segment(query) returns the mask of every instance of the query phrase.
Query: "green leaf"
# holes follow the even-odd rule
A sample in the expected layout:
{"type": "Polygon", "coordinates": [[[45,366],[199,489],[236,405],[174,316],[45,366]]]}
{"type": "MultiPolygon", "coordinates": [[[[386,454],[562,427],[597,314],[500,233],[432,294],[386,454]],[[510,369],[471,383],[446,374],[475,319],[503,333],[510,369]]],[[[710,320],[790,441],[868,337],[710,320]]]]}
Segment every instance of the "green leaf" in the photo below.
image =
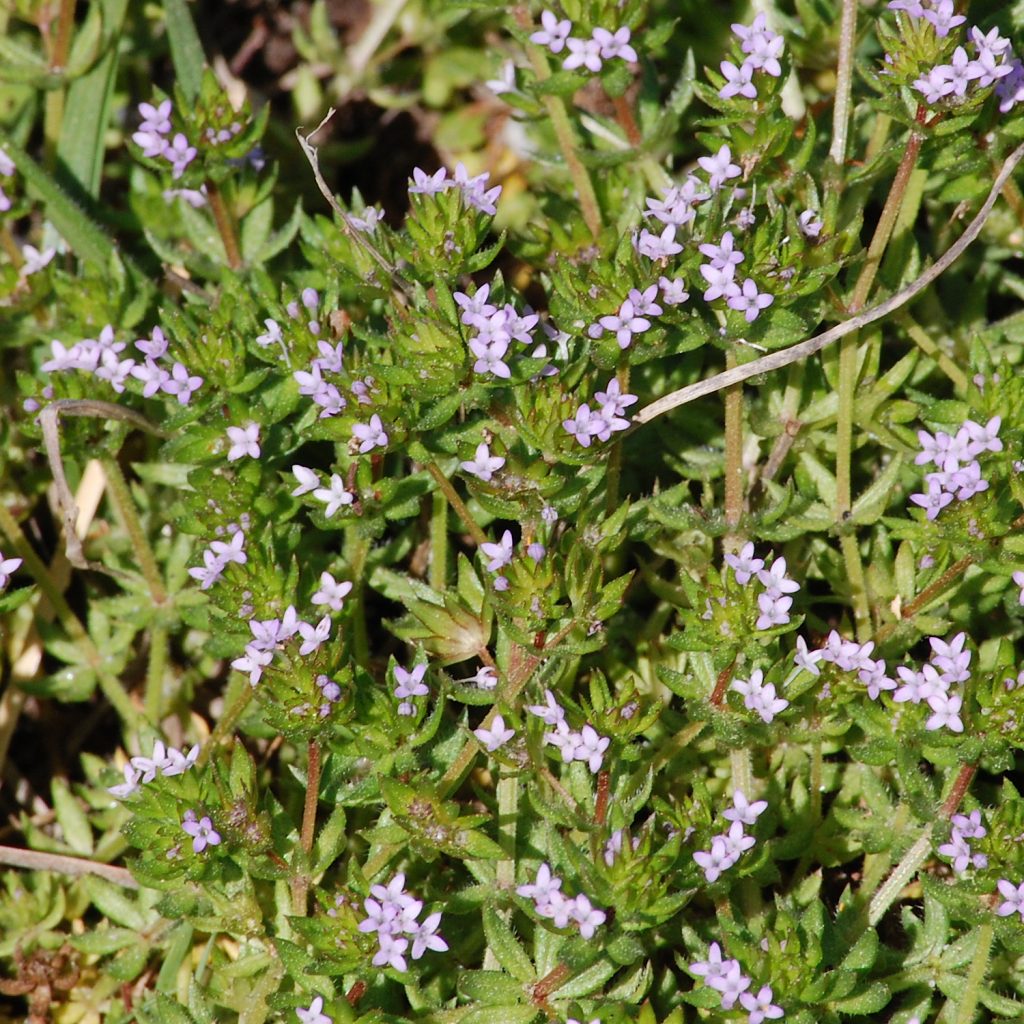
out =
{"type": "Polygon", "coordinates": [[[110,882],[95,876],[88,876],[83,881],[84,888],[92,901],[99,910],[117,924],[140,931],[144,929],[149,922],[149,917],[129,898],[124,890],[110,882]]]}
{"type": "Polygon", "coordinates": [[[467,1015],[459,1018],[459,1024],[528,1024],[536,1018],[540,1011],[536,1007],[520,1005],[507,1005],[505,1006],[491,1006],[470,1011],[467,1015]]]}
{"type": "Polygon", "coordinates": [[[23,177],[29,194],[41,199],[45,203],[47,216],[58,231],[79,257],[104,269],[110,266],[115,257],[115,250],[109,238],[51,177],[16,143],[7,134],[0,134],[0,147],[5,150],[23,177]]]}
{"type": "Polygon", "coordinates": [[[55,778],[50,782],[55,815],[63,833],[64,840],[76,853],[91,857],[94,848],[92,830],[87,817],[76,798],[72,793],[63,779],[55,778]]]}
{"type": "Polygon", "coordinates": [[[165,23],[176,77],[187,99],[194,100],[199,94],[205,62],[204,52],[187,4],[184,0],[164,0],[165,23]]]}
{"type": "Polygon", "coordinates": [[[536,980],[532,963],[523,948],[517,940],[508,924],[489,906],[483,913],[483,928],[489,950],[493,953],[502,967],[518,981],[528,983],[536,980]]]}

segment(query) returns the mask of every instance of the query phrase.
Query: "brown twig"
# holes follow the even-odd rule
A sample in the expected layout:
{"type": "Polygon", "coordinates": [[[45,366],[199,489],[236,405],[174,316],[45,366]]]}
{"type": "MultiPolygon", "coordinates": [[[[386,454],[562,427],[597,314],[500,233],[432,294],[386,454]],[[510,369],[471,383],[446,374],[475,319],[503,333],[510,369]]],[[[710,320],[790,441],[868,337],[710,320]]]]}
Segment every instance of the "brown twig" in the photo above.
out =
{"type": "Polygon", "coordinates": [[[125,888],[140,889],[139,884],[127,869],[90,860],[45,852],[7,846],[0,846],[0,864],[31,870],[50,871],[71,876],[96,875],[125,888]]]}

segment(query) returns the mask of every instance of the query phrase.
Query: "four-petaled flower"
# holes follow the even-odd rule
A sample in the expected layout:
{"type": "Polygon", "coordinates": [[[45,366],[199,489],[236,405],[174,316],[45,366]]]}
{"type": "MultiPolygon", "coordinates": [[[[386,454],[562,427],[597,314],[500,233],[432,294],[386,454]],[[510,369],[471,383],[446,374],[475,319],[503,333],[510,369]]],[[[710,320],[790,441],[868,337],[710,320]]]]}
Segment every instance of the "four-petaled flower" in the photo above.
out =
{"type": "Polygon", "coordinates": [[[301,1024],[333,1024],[333,1019],[322,1012],[324,1001],[323,997],[318,995],[312,1001],[308,1008],[297,1008],[296,1013],[301,1024]]]}
{"type": "Polygon", "coordinates": [[[386,447],[388,443],[388,436],[384,429],[379,415],[373,413],[369,424],[355,423],[352,429],[353,437],[360,442],[358,449],[360,453],[366,453],[377,447],[386,447]]]}
{"type": "Polygon", "coordinates": [[[193,838],[192,846],[195,853],[201,853],[208,846],[213,846],[221,844],[221,836],[213,827],[211,819],[205,815],[198,820],[194,811],[188,809],[185,813],[182,823],[183,830],[193,838]]]}
{"type": "Polygon", "coordinates": [[[259,459],[261,452],[259,441],[259,424],[251,422],[243,427],[231,426],[227,428],[227,434],[231,444],[227,457],[228,461],[235,461],[246,456],[259,459]]]}

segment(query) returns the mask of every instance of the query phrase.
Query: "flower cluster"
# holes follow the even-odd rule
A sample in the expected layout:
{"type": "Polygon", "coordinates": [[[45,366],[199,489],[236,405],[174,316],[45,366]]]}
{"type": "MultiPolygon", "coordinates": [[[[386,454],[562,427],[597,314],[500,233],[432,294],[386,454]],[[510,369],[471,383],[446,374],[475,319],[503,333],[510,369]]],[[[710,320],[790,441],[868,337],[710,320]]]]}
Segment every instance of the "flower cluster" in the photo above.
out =
{"type": "Polygon", "coordinates": [[[133,756],[123,768],[124,782],[107,789],[110,794],[120,799],[124,799],[139,790],[141,784],[152,782],[158,774],[167,777],[181,775],[195,764],[200,748],[195,744],[186,754],[173,747],[166,747],[162,740],[156,740],[151,757],[133,756]]]}
{"type": "Polygon", "coordinates": [[[5,590],[10,582],[11,575],[22,565],[23,559],[15,557],[4,558],[3,553],[0,551],[0,591],[5,590]]]}
{"type": "MultiPolygon", "coordinates": [[[[280,619],[259,620],[250,619],[248,623],[254,639],[245,646],[244,656],[231,661],[232,667],[249,675],[250,686],[255,687],[261,679],[263,671],[272,663],[274,652],[297,634],[302,638],[298,653],[301,658],[315,653],[330,636],[331,622],[329,616],[324,616],[315,626],[298,619],[295,608],[289,605],[280,619]]],[[[329,704],[334,701],[328,698],[329,704]]]]}
{"type": "Polygon", "coordinates": [[[981,869],[988,866],[988,857],[982,853],[972,853],[967,840],[984,838],[988,832],[982,823],[980,811],[976,810],[967,815],[959,814],[953,815],[951,832],[949,841],[938,848],[939,853],[952,859],[954,870],[957,874],[963,874],[969,866],[981,869]]]}
{"type": "Polygon", "coordinates": [[[928,520],[934,520],[942,509],[955,500],[964,501],[989,488],[988,482],[982,477],[978,457],[985,452],[998,452],[1004,448],[998,436],[1002,418],[995,416],[983,426],[967,419],[953,436],[939,430],[934,436],[923,430],[917,432],[922,449],[915,458],[916,465],[934,464],[936,470],[926,474],[927,492],[910,495],[910,500],[925,509],[928,520]]]}
{"type": "Polygon", "coordinates": [[[735,248],[732,232],[725,232],[719,244],[706,243],[699,245],[699,251],[708,258],[708,262],[701,265],[699,269],[708,286],[702,296],[707,303],[723,297],[730,308],[743,313],[748,323],[753,322],[761,311],[773,303],[774,297],[766,292],[759,292],[755,282],[748,276],[741,285],[735,280],[736,268],[745,258],[744,254],[735,248]]]}
{"type": "Polygon", "coordinates": [[[618,59],[634,65],[638,60],[636,50],[630,45],[631,31],[626,25],[613,31],[600,27],[593,28],[590,39],[583,39],[571,36],[573,25],[568,19],[559,20],[553,12],[546,10],[541,15],[542,29],[531,34],[530,41],[546,47],[554,54],[559,54],[566,48],[569,52],[562,64],[564,70],[573,70],[583,67],[595,74],[601,71],[603,62],[618,59]]]}
{"type": "Polygon", "coordinates": [[[571,730],[565,719],[565,711],[557,702],[552,691],[548,689],[545,693],[545,705],[527,705],[527,710],[547,724],[554,727],[554,731],[544,733],[545,742],[558,748],[564,763],[579,761],[587,763],[591,772],[596,774],[602,766],[604,755],[610,744],[610,738],[600,736],[590,724],[585,724],[579,732],[571,730]]]}
{"type": "MultiPolygon", "coordinates": [[[[733,570],[737,584],[745,586],[755,577],[765,590],[757,596],[759,616],[755,624],[756,629],[763,630],[789,624],[793,599],[790,595],[799,591],[800,586],[786,575],[787,565],[784,557],[775,558],[770,568],[766,569],[764,560],[756,556],[753,542],[747,542],[738,554],[725,554],[724,561],[733,570]]],[[[710,618],[710,609],[704,615],[710,618]]]]}
{"type": "Polygon", "coordinates": [[[83,339],[68,347],[56,339],[51,342],[51,358],[42,364],[41,369],[47,373],[75,370],[86,372],[107,381],[117,393],[124,392],[127,378],[132,377],[143,383],[143,397],[150,398],[160,392],[176,397],[181,405],[189,405],[192,394],[203,384],[203,378],[192,374],[181,362],[174,362],[168,370],[161,360],[167,353],[168,342],[161,328],[155,327],[150,338],[136,340],[135,346],[145,358],[141,363],[132,358],[120,358],[126,344],[116,340],[113,327],[108,324],[101,331],[97,339],[83,339]]]}
{"type": "Polygon", "coordinates": [[[363,933],[377,933],[378,949],[372,961],[375,966],[389,966],[398,971],[408,970],[405,954],[408,949],[413,960],[419,960],[427,950],[443,952],[450,947],[438,932],[441,916],[440,912],[430,914],[420,923],[417,918],[423,907],[423,903],[404,891],[405,873],[399,873],[386,885],[372,885],[370,897],[363,902],[367,917],[359,923],[358,928],[363,933]]]}
{"type": "Polygon", "coordinates": [[[722,1009],[731,1011],[738,1000],[744,1009],[748,1011],[748,1024],[761,1024],[765,1020],[781,1019],[784,1015],[784,1010],[773,1002],[774,995],[770,986],[764,984],[755,995],[747,991],[751,984],[751,979],[743,973],[739,962],[734,959],[723,959],[721,947],[714,941],[709,948],[707,960],[689,964],[691,973],[704,979],[707,985],[720,993],[722,1009]]]}
{"type": "Polygon", "coordinates": [[[203,565],[190,568],[187,573],[200,583],[200,589],[206,590],[219,581],[230,563],[247,564],[248,557],[244,549],[245,539],[244,529],[248,524],[248,515],[243,512],[242,524],[231,523],[223,528],[218,528],[218,533],[222,530],[228,535],[228,540],[214,540],[202,553],[203,565]]]}
{"type": "Polygon", "coordinates": [[[186,136],[180,132],[174,134],[171,139],[172,127],[171,118],[173,106],[170,100],[164,100],[157,106],[144,102],[139,105],[138,109],[142,119],[138,129],[132,136],[133,141],[139,146],[144,156],[153,159],[164,159],[171,164],[173,178],[178,179],[183,175],[188,166],[197,155],[197,149],[190,144],[186,136]]]}
{"type": "MultiPolygon", "coordinates": [[[[474,332],[467,339],[467,345],[474,358],[473,373],[489,374],[502,379],[510,378],[511,372],[505,360],[513,340],[527,346],[533,344],[532,332],[539,322],[539,316],[528,309],[521,316],[512,304],[507,303],[500,308],[489,301],[490,285],[486,283],[471,296],[462,292],[454,292],[454,298],[461,310],[460,321],[474,332]]],[[[531,352],[531,358],[544,358],[547,354],[546,346],[541,344],[531,352]]]]}
{"type": "MultiPolygon", "coordinates": [[[[972,43],[976,55],[972,60],[963,46],[957,46],[948,64],[937,65],[914,82],[914,88],[922,94],[928,104],[934,104],[950,97],[964,98],[972,82],[979,89],[987,88],[1014,74],[1014,65],[1009,61],[1012,56],[1009,40],[1001,37],[996,28],[987,34],[975,27],[971,29],[972,43]]],[[[932,9],[921,13],[926,17],[936,15],[932,9]]]]}
{"type": "Polygon", "coordinates": [[[413,183],[408,190],[410,194],[439,194],[455,187],[460,191],[464,202],[469,206],[484,214],[491,216],[496,214],[496,204],[502,192],[502,186],[498,185],[488,188],[490,173],[486,171],[470,178],[463,162],[458,162],[454,176],[449,179],[446,169],[442,167],[431,176],[418,167],[413,169],[413,183]]]}
{"type": "Polygon", "coordinates": [[[932,651],[930,660],[918,670],[908,666],[897,666],[896,671],[900,684],[888,676],[885,660],[872,658],[874,642],[861,644],[844,638],[833,629],[820,650],[808,651],[801,637],[798,641],[797,665],[815,675],[819,675],[818,661],[833,663],[840,671],[857,672],[871,699],[878,699],[881,693],[891,691],[895,703],[927,704],[932,713],[926,722],[925,729],[934,731],[944,727],[959,734],[964,728],[960,715],[964,699],[951,691],[952,687],[969,679],[972,652],[965,649],[966,633],[960,632],[948,643],[937,637],[928,638],[932,651]]]}
{"type": "Polygon", "coordinates": [[[581,893],[571,899],[561,892],[562,879],[553,875],[547,862],[540,865],[534,882],[517,886],[517,895],[533,900],[536,912],[542,917],[551,919],[557,928],[566,928],[572,922],[578,926],[581,936],[586,939],[592,939],[597,928],[605,922],[607,916],[604,911],[593,906],[587,896],[581,893]]]}
{"type": "Polygon", "coordinates": [[[781,77],[782,70],[779,58],[783,55],[784,42],[783,37],[768,28],[765,13],[759,13],[750,26],[733,24],[732,29],[740,41],[740,49],[746,55],[739,66],[730,61],[722,61],[719,68],[727,83],[718,92],[720,98],[729,99],[738,95],[748,99],[756,99],[758,94],[753,78],[755,71],[762,71],[772,77],[781,77]]]}
{"type": "Polygon", "coordinates": [[[744,833],[743,825],[753,826],[760,815],[767,807],[767,801],[749,802],[743,792],[737,788],[733,795],[733,805],[722,814],[731,824],[727,831],[712,838],[711,850],[694,852],[693,859],[703,870],[707,881],[712,884],[726,871],[737,863],[742,854],[754,846],[756,841],[753,836],[744,833]]]}
{"type": "MultiPolygon", "coordinates": [[[[584,447],[589,447],[594,439],[604,442],[609,440],[613,432],[626,430],[630,424],[624,413],[628,407],[638,401],[637,396],[622,392],[619,382],[615,377],[608,382],[604,391],[597,391],[594,397],[597,408],[593,410],[588,403],[580,404],[573,417],[563,421],[563,428],[584,447]]],[[[602,321],[612,319],[603,316],[602,321]]]]}

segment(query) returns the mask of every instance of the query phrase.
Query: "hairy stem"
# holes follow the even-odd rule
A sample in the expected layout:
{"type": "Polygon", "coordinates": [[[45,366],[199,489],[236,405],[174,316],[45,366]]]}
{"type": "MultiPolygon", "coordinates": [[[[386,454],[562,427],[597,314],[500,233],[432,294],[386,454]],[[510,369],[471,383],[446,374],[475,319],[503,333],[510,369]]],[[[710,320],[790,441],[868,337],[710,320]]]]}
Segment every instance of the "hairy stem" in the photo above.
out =
{"type": "Polygon", "coordinates": [[[301,869],[292,880],[292,910],[294,914],[305,916],[307,909],[307,898],[310,879],[308,872],[314,843],[321,768],[320,746],[314,737],[308,741],[307,754],[307,775],[300,837],[300,841],[304,856],[304,863],[301,869]]]}
{"type": "Polygon", "coordinates": [[[900,318],[901,325],[914,342],[926,355],[934,361],[950,380],[958,393],[963,394],[967,389],[969,381],[967,375],[950,356],[941,350],[939,346],[927,333],[924,329],[911,318],[905,311],[900,318]]]}
{"type": "Polygon", "coordinates": [[[353,583],[352,600],[352,611],[350,620],[353,652],[357,663],[364,666],[368,665],[370,654],[365,599],[366,582],[364,578],[366,562],[369,552],[370,541],[360,533],[356,527],[350,526],[345,529],[345,556],[348,563],[353,583]]]}
{"type": "Polygon", "coordinates": [[[149,639],[149,653],[145,689],[145,703],[146,717],[156,727],[161,720],[163,707],[163,685],[168,653],[168,630],[166,626],[158,625],[151,628],[149,639]]]}
{"type": "Polygon", "coordinates": [[[859,0],[842,0],[836,86],[833,109],[833,127],[829,155],[834,164],[840,167],[845,163],[849,127],[852,89],[857,10],[859,0]]]}
{"type": "Polygon", "coordinates": [[[218,186],[209,178],[206,182],[207,199],[219,234],[223,244],[228,265],[233,270],[239,270],[243,266],[243,262],[233,220],[218,186]]]}
{"type": "Polygon", "coordinates": [[[153,604],[159,606],[166,602],[167,595],[156,560],[137,512],[130,490],[119,465],[114,459],[108,459],[103,462],[104,471],[107,477],[107,487],[130,539],[140,568],[149,588],[153,604]]]}
{"type": "MultiPolygon", "coordinates": [[[[500,893],[509,893],[515,885],[516,841],[517,822],[519,811],[519,781],[513,773],[501,768],[496,789],[498,842],[504,856],[496,864],[496,886],[500,893]]],[[[493,951],[488,946],[484,959],[484,970],[501,970],[501,965],[493,951]]],[[[507,922],[511,921],[512,907],[506,907],[496,912],[507,922]]]]}
{"type": "Polygon", "coordinates": [[[447,585],[448,541],[448,502],[441,491],[437,491],[432,494],[432,504],[430,526],[430,561],[429,576],[431,588],[443,593],[447,585]]]}
{"type": "Polygon", "coordinates": [[[452,484],[440,469],[435,462],[426,463],[426,468],[437,484],[439,489],[465,526],[468,532],[478,546],[488,540],[487,535],[475,521],[452,484]]]}

